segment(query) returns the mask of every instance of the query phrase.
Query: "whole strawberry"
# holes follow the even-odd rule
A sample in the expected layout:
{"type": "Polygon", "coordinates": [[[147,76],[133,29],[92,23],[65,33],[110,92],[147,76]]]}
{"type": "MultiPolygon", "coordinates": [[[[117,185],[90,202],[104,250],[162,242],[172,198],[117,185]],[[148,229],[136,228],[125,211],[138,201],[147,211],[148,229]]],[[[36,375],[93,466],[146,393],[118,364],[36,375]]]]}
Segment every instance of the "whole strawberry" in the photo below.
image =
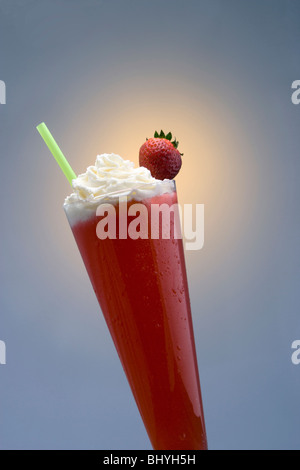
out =
{"type": "Polygon", "coordinates": [[[179,143],[175,140],[171,142],[172,136],[170,131],[166,136],[162,130],[160,134],[155,130],[154,138],[147,139],[145,143],[141,147],[139,153],[139,165],[145,167],[150,170],[151,174],[154,178],[162,180],[167,179],[173,179],[178,173],[182,164],[181,154],[177,149],[179,143]]]}

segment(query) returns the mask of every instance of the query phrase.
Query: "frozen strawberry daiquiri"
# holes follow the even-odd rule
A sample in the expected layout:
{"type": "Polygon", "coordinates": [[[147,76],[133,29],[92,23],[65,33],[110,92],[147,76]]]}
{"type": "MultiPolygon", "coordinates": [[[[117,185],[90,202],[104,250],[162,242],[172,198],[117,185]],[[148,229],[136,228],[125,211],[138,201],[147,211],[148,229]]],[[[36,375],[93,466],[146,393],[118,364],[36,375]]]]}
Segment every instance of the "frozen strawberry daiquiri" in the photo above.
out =
{"type": "Polygon", "coordinates": [[[96,165],[88,168],[87,172],[73,181],[73,194],[66,199],[64,206],[65,211],[116,348],[153,447],[157,450],[186,450],[207,449],[206,435],[195,348],[182,240],[174,238],[174,226],[176,215],[171,213],[170,234],[169,239],[163,239],[161,234],[156,238],[151,238],[151,215],[154,205],[165,204],[170,207],[178,202],[174,182],[170,180],[161,181],[152,177],[150,171],[142,167],[134,168],[132,163],[114,154],[97,156],[96,165]],[[142,238],[133,239],[124,235],[124,223],[126,230],[133,219],[121,209],[120,202],[126,198],[128,213],[134,204],[141,204],[148,210],[139,212],[146,220],[149,232],[141,234],[142,238]],[[101,204],[113,204],[116,216],[116,226],[112,237],[98,239],[97,226],[101,218],[96,212],[101,204]]]}

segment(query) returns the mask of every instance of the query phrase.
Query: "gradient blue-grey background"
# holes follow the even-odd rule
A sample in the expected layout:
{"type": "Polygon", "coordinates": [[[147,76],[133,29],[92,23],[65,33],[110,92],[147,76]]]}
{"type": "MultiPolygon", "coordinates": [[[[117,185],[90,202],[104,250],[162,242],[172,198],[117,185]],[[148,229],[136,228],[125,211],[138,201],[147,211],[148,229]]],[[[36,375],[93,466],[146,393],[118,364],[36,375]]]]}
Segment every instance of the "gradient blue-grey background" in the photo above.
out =
{"type": "Polygon", "coordinates": [[[97,153],[115,152],[136,162],[140,144],[156,129],[173,130],[184,153],[184,166],[176,181],[181,203],[205,203],[205,249],[186,256],[209,445],[211,449],[300,449],[300,367],[291,363],[291,343],[300,338],[299,245],[300,106],[291,104],[291,83],[300,78],[300,0],[0,0],[0,79],[7,83],[7,105],[0,105],[0,202],[1,206],[0,339],[7,343],[7,364],[0,366],[0,449],[150,449],[150,444],[61,207],[70,189],[34,127],[45,120],[78,173],[94,162],[97,153]]]}

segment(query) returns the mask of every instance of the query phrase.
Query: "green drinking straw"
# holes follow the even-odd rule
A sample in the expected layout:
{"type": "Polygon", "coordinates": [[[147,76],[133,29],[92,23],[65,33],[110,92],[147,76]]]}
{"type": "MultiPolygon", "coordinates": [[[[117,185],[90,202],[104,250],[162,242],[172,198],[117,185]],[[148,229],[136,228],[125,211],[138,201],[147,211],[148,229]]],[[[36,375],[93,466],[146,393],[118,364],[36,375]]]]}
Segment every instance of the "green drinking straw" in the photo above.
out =
{"type": "Polygon", "coordinates": [[[63,172],[66,177],[71,185],[72,187],[72,180],[76,178],[76,175],[65,157],[59,147],[45,123],[42,123],[37,126],[37,129],[43,139],[63,172]]]}

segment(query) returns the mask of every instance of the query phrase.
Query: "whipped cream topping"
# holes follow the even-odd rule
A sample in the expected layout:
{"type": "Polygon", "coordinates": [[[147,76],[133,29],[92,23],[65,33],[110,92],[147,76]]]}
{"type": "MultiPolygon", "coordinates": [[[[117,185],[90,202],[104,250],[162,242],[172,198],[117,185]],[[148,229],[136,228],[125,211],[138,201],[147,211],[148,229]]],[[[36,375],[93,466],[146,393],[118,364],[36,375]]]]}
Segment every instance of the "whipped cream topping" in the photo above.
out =
{"type": "Polygon", "coordinates": [[[134,168],[134,163],[124,159],[118,155],[114,154],[103,154],[97,156],[95,165],[88,167],[86,173],[80,175],[72,181],[73,193],[65,199],[65,205],[76,203],[85,202],[93,203],[96,202],[102,202],[102,199],[112,202],[120,196],[127,196],[139,200],[159,194],[173,191],[172,181],[164,180],[164,183],[170,181],[169,190],[163,182],[152,177],[150,171],[144,167],[140,167],[134,168]]]}

